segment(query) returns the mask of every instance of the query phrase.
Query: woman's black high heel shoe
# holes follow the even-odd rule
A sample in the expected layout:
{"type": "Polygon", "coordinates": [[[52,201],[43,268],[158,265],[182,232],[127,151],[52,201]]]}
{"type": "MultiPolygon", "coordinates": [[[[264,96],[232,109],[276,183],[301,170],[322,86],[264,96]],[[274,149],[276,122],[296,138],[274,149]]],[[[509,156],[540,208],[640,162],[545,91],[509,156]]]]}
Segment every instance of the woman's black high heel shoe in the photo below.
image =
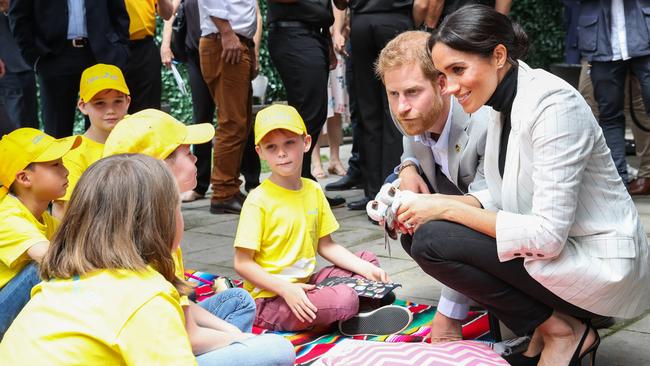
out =
{"type": "Polygon", "coordinates": [[[600,337],[597,331],[591,326],[590,322],[586,322],[586,329],[570,362],[568,366],[582,366],[582,362],[585,356],[589,356],[590,361],[589,366],[595,366],[595,362],[596,354],[597,349],[600,344],[600,337]],[[588,335],[591,330],[593,330],[596,337],[593,344],[580,355],[580,352],[588,335]]]}
{"type": "Polygon", "coordinates": [[[512,366],[536,366],[539,362],[541,357],[541,353],[534,357],[530,357],[523,355],[523,353],[512,354],[503,358],[512,366]]]}

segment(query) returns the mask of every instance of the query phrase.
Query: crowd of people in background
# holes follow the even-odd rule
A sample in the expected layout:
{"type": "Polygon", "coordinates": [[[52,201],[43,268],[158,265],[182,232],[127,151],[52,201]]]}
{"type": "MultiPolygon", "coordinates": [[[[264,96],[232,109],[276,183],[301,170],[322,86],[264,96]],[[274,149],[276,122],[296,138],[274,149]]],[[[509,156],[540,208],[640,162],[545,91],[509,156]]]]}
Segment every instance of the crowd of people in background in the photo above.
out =
{"type": "Polygon", "coordinates": [[[292,364],[296,355],[284,337],[251,334],[252,325],[271,330],[300,330],[337,323],[343,334],[388,334],[400,331],[411,321],[409,312],[386,301],[365,303],[346,285],[323,288],[314,285],[327,277],[356,277],[385,282],[390,280],[372,252],[352,253],[331,239],[338,226],[331,209],[345,205],[346,199],[325,195],[317,181],[328,174],[341,176],[324,191],[363,190],[362,198],[346,204],[349,210],[367,210],[387,181],[415,194],[404,201],[393,217],[403,248],[427,274],[445,284],[430,336],[431,343],[460,340],[460,323],[473,303],[485,307],[518,335],[533,337],[526,351],[507,360],[515,365],[573,365],[589,355],[594,360],[600,339],[590,320],[602,316],[634,317],[648,307],[648,242],[630,195],[650,194],[650,36],[644,17],[648,0],[597,0],[565,1],[567,28],[566,60],[583,68],[578,90],[544,70],[530,68],[525,62],[529,35],[508,17],[513,0],[366,0],[268,1],[265,23],[257,0],[70,0],[65,4],[42,0],[0,0],[0,180],[0,341],[0,351],[16,364],[32,363],[54,348],[47,361],[63,363],[82,346],[87,364],[105,360],[212,365],[292,364]],[[244,279],[244,289],[229,289],[197,304],[183,280],[181,203],[203,199],[210,192],[209,213],[241,215],[235,246],[235,268],[244,279]],[[192,123],[187,126],[161,110],[161,65],[169,69],[178,61],[186,64],[192,101],[192,123]],[[287,103],[254,110],[252,81],[260,74],[260,46],[266,30],[269,54],[286,90],[287,103]],[[631,120],[640,167],[634,176],[626,160],[626,120],[631,120]],[[351,123],[352,155],[347,164],[340,157],[343,122],[351,123]],[[76,109],[85,117],[84,135],[72,136],[76,109]],[[329,166],[324,170],[320,146],[329,145],[329,166]],[[268,164],[271,177],[261,182],[261,160],[268,164]],[[316,254],[333,264],[317,272],[316,254]],[[94,341],[65,336],[75,329],[94,341]],[[53,316],[70,320],[48,328],[53,316]],[[163,29],[156,30],[156,17],[163,18],[163,29]],[[158,30],[163,34],[160,46],[154,41],[158,30]],[[111,288],[96,297],[96,288],[111,288]]]}

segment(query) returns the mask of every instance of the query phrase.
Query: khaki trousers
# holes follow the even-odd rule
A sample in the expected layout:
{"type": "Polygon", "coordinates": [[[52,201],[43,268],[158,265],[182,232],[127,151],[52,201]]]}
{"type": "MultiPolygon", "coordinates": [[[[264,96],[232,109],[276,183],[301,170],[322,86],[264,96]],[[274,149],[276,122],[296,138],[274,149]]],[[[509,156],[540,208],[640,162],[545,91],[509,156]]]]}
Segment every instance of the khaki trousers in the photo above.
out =
{"type": "Polygon", "coordinates": [[[239,179],[242,158],[246,141],[252,125],[252,90],[251,83],[253,72],[253,64],[254,50],[241,42],[242,55],[240,63],[234,64],[226,63],[222,57],[222,46],[220,38],[213,38],[201,37],[199,44],[200,65],[202,74],[217,108],[217,125],[213,151],[214,156],[211,182],[213,191],[212,198],[216,200],[223,200],[232,197],[240,191],[241,180],[239,179]]]}

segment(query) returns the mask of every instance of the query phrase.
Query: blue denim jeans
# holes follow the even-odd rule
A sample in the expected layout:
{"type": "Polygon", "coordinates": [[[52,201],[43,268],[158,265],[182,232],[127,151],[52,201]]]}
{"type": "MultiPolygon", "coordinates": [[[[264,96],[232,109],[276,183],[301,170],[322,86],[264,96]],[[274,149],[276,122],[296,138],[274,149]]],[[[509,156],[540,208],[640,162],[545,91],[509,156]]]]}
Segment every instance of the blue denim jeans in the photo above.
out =
{"type": "Polygon", "coordinates": [[[32,262],[26,266],[0,290],[0,340],[18,314],[30,299],[31,289],[37,284],[42,282],[38,274],[38,269],[36,263],[32,262]]]}
{"type": "Polygon", "coordinates": [[[295,353],[293,345],[285,338],[279,335],[273,334],[264,334],[246,339],[240,342],[235,342],[227,346],[201,355],[196,358],[199,366],[210,366],[214,365],[225,366],[276,366],[293,365],[295,360],[295,353]]]}
{"type": "Polygon", "coordinates": [[[239,288],[232,288],[218,293],[203,301],[197,304],[219,318],[237,327],[243,332],[251,332],[256,312],[255,302],[251,296],[246,290],[239,288]]]}
{"type": "MultiPolygon", "coordinates": [[[[221,366],[288,365],[293,365],[295,358],[295,352],[291,343],[282,336],[267,334],[246,339],[197,356],[199,366],[208,366],[217,365],[221,366]]],[[[197,304],[216,316],[239,328],[242,332],[251,332],[256,312],[255,302],[247,291],[239,288],[233,288],[221,292],[197,304]]]]}

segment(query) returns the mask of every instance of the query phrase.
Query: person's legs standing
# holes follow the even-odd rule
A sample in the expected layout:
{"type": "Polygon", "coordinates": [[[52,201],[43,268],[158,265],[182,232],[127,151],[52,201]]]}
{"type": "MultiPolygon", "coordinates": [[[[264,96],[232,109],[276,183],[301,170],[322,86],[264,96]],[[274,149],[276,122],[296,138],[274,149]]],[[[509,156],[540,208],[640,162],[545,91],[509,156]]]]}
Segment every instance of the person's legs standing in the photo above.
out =
{"type": "MultiPolygon", "coordinates": [[[[362,167],[363,174],[366,180],[364,191],[366,198],[374,197],[378,192],[385,178],[399,162],[402,151],[401,135],[394,125],[390,120],[384,87],[379,79],[375,76],[373,65],[381,50],[389,40],[398,34],[412,27],[412,21],[406,14],[394,13],[352,14],[351,40],[354,56],[353,71],[361,124],[362,156],[371,157],[364,160],[362,167]]],[[[357,206],[366,208],[365,204],[357,206]]]]}
{"type": "Polygon", "coordinates": [[[96,63],[88,45],[78,48],[66,43],[66,45],[59,55],[43,56],[36,65],[40,92],[42,114],[45,126],[45,133],[57,138],[72,136],[81,75],[84,69],[96,63]]]}
{"type": "Polygon", "coordinates": [[[3,101],[9,118],[13,125],[20,127],[30,127],[38,129],[39,125],[37,113],[36,88],[34,71],[25,71],[17,73],[8,72],[4,77],[0,78],[0,97],[3,101]]]}
{"type": "Polygon", "coordinates": [[[635,75],[630,75],[626,89],[626,111],[630,116],[628,123],[632,130],[634,137],[636,154],[639,160],[638,172],[636,178],[629,183],[628,190],[631,195],[646,195],[650,193],[650,117],[646,112],[638,80],[635,75]]]}
{"type": "Polygon", "coordinates": [[[292,27],[286,28],[271,28],[269,32],[269,50],[271,58],[280,75],[287,92],[287,98],[288,104],[296,108],[304,120],[308,134],[312,136],[314,141],[309,151],[304,154],[302,170],[302,176],[310,179],[315,180],[311,173],[311,154],[327,116],[327,84],[329,72],[329,58],[327,37],[324,33],[314,30],[292,27]]]}
{"type": "Polygon", "coordinates": [[[0,316],[0,340],[18,314],[27,303],[29,301],[32,287],[41,282],[38,272],[38,266],[34,263],[30,263],[4,286],[0,290],[0,316]]]}
{"type": "Polygon", "coordinates": [[[223,320],[237,327],[243,332],[251,332],[253,323],[255,318],[256,309],[254,300],[246,290],[239,288],[232,288],[220,292],[198,303],[198,305],[223,320]]]}
{"type": "MultiPolygon", "coordinates": [[[[193,123],[209,123],[214,124],[215,105],[208,88],[201,73],[200,64],[200,58],[197,50],[187,50],[188,61],[186,62],[187,67],[192,98],[193,116],[193,123]]],[[[194,145],[193,150],[194,154],[197,158],[196,164],[197,170],[197,185],[193,191],[204,196],[209,187],[212,164],[212,141],[206,143],[194,145]]]]}
{"type": "Polygon", "coordinates": [[[261,163],[258,155],[255,150],[254,137],[254,131],[252,127],[247,139],[242,159],[241,170],[241,174],[243,175],[245,182],[245,190],[248,192],[260,185],[261,163]]]}
{"type": "Polygon", "coordinates": [[[234,200],[240,200],[240,190],[241,180],[239,179],[242,156],[251,125],[252,92],[251,83],[253,50],[246,45],[242,44],[241,62],[234,64],[227,63],[221,56],[222,50],[221,39],[202,37],[200,41],[200,56],[202,73],[217,107],[217,127],[215,136],[213,170],[211,182],[213,187],[211,212],[216,213],[227,212],[238,213],[241,209],[241,202],[235,203],[234,200]]]}
{"type": "Polygon", "coordinates": [[[590,73],[595,97],[598,104],[599,112],[599,123],[603,131],[607,144],[611,151],[612,157],[618,172],[623,180],[624,184],[628,183],[627,164],[625,154],[625,119],[623,111],[625,81],[628,71],[629,61],[614,61],[610,62],[592,62],[590,73]]]}
{"type": "Polygon", "coordinates": [[[160,53],[152,37],[148,37],[141,40],[135,40],[129,41],[129,46],[130,52],[128,61],[124,71],[124,76],[130,91],[131,99],[128,112],[132,114],[148,108],[161,109],[161,89],[162,85],[161,76],[161,62],[160,53]]]}

